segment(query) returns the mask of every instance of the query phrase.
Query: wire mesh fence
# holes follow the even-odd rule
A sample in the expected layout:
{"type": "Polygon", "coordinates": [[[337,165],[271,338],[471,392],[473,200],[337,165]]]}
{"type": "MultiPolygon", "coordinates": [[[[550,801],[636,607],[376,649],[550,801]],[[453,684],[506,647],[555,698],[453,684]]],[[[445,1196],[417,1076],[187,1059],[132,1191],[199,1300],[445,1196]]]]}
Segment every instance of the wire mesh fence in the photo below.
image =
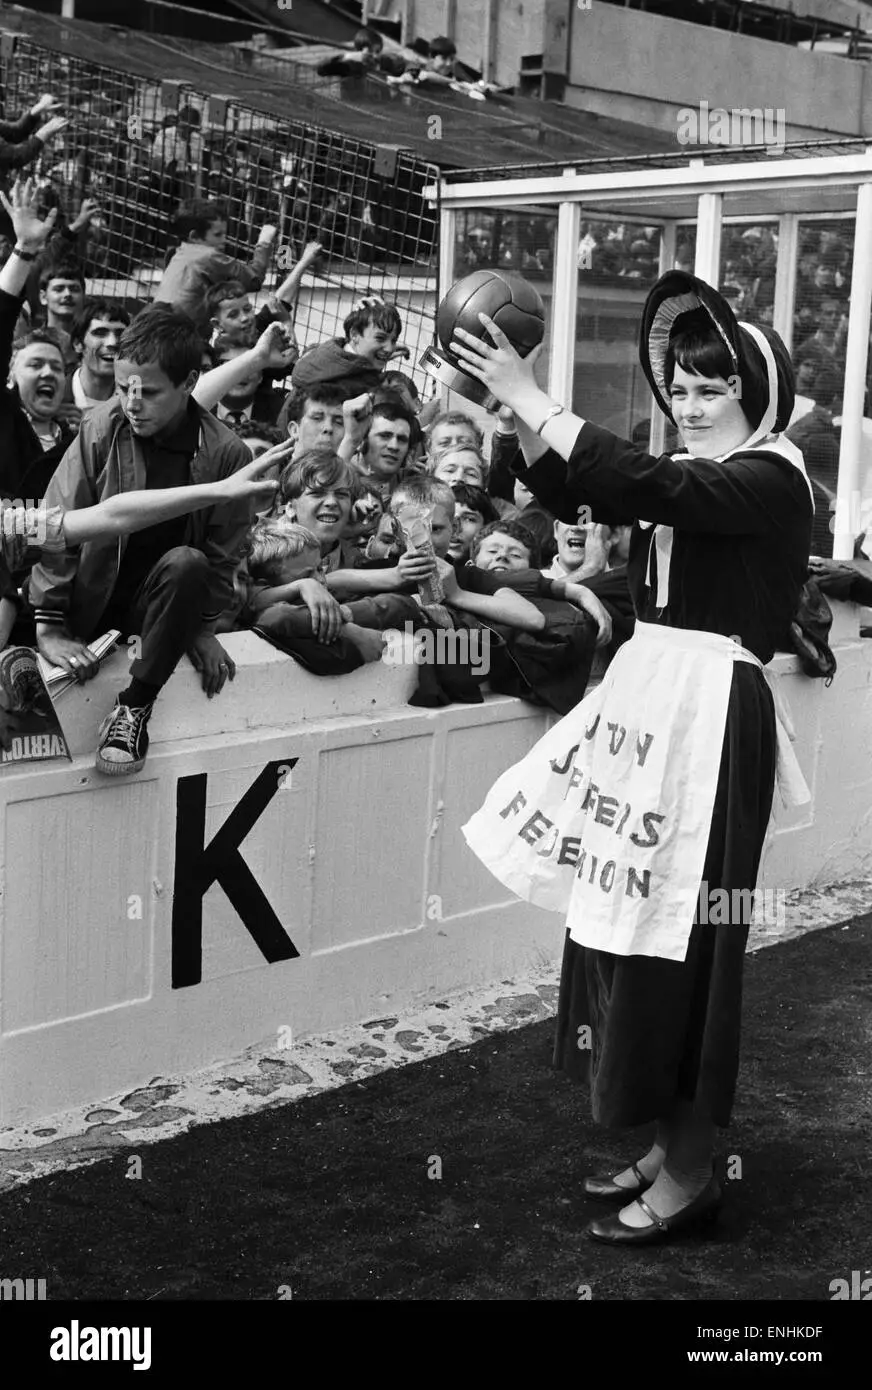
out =
{"type": "Polygon", "coordinates": [[[277,225],[276,251],[265,290],[284,278],[308,242],[320,241],[325,252],[305,279],[297,303],[295,328],[302,345],[341,334],[343,318],[362,294],[379,294],[398,305],[412,364],[431,340],[437,297],[437,206],[424,198],[425,186],[438,184],[438,169],[408,153],[320,129],[229,96],[210,93],[181,81],[153,79],[50,48],[22,34],[0,36],[0,64],[7,117],[28,109],[40,92],[51,91],[62,101],[70,122],[34,165],[44,207],[57,206],[61,218],[72,222],[84,198],[97,200],[101,213],[92,220],[83,254],[91,293],[142,303],[149,300],[177,243],[173,224],[179,201],[193,197],[215,199],[227,213],[229,253],[246,259],[263,224],[277,225]]]}

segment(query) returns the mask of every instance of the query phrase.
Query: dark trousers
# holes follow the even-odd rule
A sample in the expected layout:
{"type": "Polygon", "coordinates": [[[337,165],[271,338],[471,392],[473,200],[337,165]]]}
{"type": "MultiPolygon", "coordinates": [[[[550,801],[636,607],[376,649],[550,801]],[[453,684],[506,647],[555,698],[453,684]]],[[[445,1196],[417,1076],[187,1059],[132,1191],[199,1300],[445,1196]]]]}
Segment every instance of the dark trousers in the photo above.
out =
{"type": "Polygon", "coordinates": [[[111,601],[101,621],[101,631],[118,627],[124,638],[137,633],[141,639],[141,652],[131,665],[131,676],[154,687],[162,687],[203,626],[203,613],[210,603],[210,566],[205,554],[191,547],[181,546],[168,551],[150,571],[128,603],[111,601]]]}

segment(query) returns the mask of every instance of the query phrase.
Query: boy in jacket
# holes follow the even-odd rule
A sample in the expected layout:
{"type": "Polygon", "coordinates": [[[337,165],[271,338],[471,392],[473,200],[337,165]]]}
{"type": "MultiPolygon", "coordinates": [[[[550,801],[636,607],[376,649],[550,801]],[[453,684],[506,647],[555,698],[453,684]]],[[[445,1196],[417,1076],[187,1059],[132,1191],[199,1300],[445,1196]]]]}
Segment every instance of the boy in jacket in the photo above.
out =
{"type": "MultiPolygon", "coordinates": [[[[141,636],[138,655],[131,665],[131,679],[101,728],[96,769],[111,776],[125,775],[142,769],[148,746],[147,726],[157,696],[185,652],[202,675],[203,689],[211,699],[236,671],[215,636],[215,623],[233,597],[233,578],[252,517],[251,499],[240,499],[150,526],[134,535],[96,539],[73,551],[44,555],[31,573],[30,598],[37,619],[37,645],[44,658],[84,681],[96,674],[98,663],[85,644],[98,633],[112,627],[141,636]]],[[[225,480],[250,460],[244,444],[191,398],[201,364],[201,341],[189,317],[160,305],[141,312],[122,336],[115,365],[117,399],[91,411],[52,479],[43,504],[69,511],[95,504],[108,496],[140,489],[165,489],[225,480]]]]}

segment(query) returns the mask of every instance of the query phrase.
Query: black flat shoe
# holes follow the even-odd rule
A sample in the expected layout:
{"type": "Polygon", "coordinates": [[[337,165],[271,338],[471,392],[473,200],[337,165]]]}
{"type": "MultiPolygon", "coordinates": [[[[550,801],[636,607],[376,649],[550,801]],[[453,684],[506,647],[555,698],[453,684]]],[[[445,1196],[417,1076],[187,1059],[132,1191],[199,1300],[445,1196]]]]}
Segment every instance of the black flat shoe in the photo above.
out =
{"type": "Polygon", "coordinates": [[[586,1228],[586,1233],[596,1240],[612,1244],[629,1245],[648,1245],[668,1242],[674,1235],[688,1229],[701,1226],[716,1219],[722,1202],[722,1190],[714,1176],[704,1190],[688,1205],[670,1217],[660,1217],[643,1198],[637,1198],[637,1203],[654,1224],[644,1227],[630,1227],[620,1220],[620,1213],[590,1222],[586,1228]]]}
{"type": "Polygon", "coordinates": [[[624,1205],[650,1188],[654,1180],[645,1178],[636,1164],[631,1164],[632,1169],[637,1179],[637,1184],[629,1186],[618,1186],[610,1175],[603,1175],[586,1177],[582,1183],[582,1190],[588,1196],[602,1200],[619,1200],[624,1205]]]}

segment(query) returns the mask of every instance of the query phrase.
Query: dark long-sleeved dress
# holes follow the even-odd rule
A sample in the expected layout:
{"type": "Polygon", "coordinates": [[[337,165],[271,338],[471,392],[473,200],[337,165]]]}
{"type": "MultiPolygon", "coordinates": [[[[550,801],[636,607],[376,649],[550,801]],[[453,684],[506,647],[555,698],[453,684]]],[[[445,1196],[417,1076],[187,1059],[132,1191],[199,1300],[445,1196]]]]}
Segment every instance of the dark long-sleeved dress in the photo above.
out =
{"type": "MultiPolygon", "coordinates": [[[[655,529],[633,525],[628,574],[636,615],[645,622],[735,636],[764,663],[770,660],[795,611],[809,555],[812,509],[807,481],[798,466],[762,445],[722,461],[656,457],[586,422],[566,463],[551,450],[522,475],[535,496],[559,518],[572,523],[582,503],[612,518],[645,520],[674,528],[666,607],[657,609],[657,555],[650,555],[655,529]]],[[[677,1098],[686,1099],[721,1127],[729,1122],[738,1071],[742,970],[749,924],[701,924],[697,917],[683,963],[649,956],[620,956],[578,945],[567,936],[562,972],[554,1063],[575,1079],[589,1079],[594,1118],[607,1126],[636,1126],[664,1116],[677,1098]],[[579,1048],[581,1025],[590,1025],[593,1049],[579,1048]]],[[[754,890],[772,802],[776,761],[776,727],[772,697],[761,670],[738,660],[733,670],[717,789],[703,875],[709,889],[754,890]]]]}

